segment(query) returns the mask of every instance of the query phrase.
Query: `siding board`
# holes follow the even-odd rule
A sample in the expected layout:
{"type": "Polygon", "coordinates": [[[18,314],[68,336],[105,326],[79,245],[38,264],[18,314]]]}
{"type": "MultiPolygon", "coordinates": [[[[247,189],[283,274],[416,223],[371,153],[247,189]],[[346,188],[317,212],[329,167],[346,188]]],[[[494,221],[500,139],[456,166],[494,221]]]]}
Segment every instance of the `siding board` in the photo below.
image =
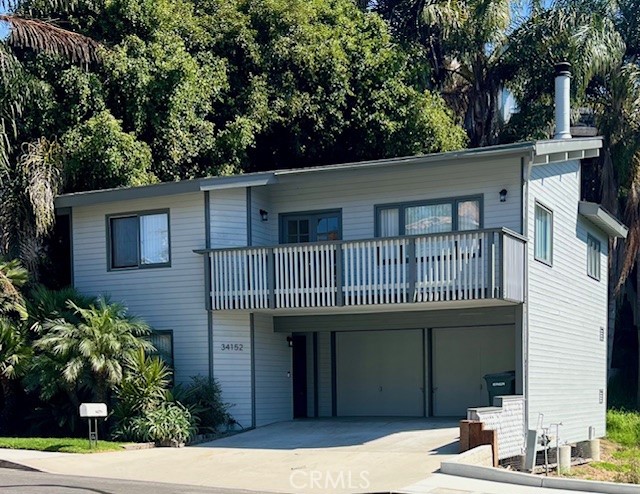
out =
{"type": "Polygon", "coordinates": [[[286,374],[291,372],[292,349],[288,345],[285,334],[273,332],[273,319],[271,315],[255,314],[254,319],[254,325],[256,393],[256,427],[279,421],[291,420],[293,407],[292,398],[292,379],[286,374]]]}
{"type": "Polygon", "coordinates": [[[103,204],[97,206],[77,207],[73,209],[74,285],[80,292],[93,295],[109,295],[113,301],[124,303],[132,313],[142,318],[156,330],[173,330],[176,382],[188,381],[191,375],[208,375],[208,358],[207,315],[203,301],[204,279],[204,265],[202,256],[195,254],[192,250],[204,248],[205,242],[203,198],[201,193],[179,195],[103,204]],[[171,267],[115,271],[107,271],[106,215],[126,212],[150,210],[168,208],[170,215],[171,267]]]}
{"type": "Polygon", "coordinates": [[[599,340],[599,329],[607,325],[607,238],[577,214],[580,196],[580,166],[577,161],[533,167],[531,176],[529,213],[530,239],[534,234],[534,207],[536,199],[553,210],[553,262],[551,267],[534,260],[534,241],[529,242],[528,323],[528,419],[530,428],[535,428],[540,413],[544,414],[544,424],[563,422],[560,432],[561,441],[573,442],[587,439],[590,425],[595,427],[597,437],[605,436],[606,395],[603,405],[599,403],[599,389],[606,390],[606,343],[599,340]],[[601,257],[601,281],[592,280],[587,274],[587,232],[599,239],[603,249],[601,257]]]}

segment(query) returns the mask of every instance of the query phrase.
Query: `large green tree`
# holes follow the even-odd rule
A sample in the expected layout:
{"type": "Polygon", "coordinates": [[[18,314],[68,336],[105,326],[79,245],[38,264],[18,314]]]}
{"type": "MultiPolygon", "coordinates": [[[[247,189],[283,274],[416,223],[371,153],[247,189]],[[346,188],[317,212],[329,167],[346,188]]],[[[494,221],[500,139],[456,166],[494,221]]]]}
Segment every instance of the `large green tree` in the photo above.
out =
{"type": "MultiPolygon", "coordinates": [[[[351,0],[257,0],[153,0],[122,0],[115,2],[80,2],[74,14],[60,14],[65,23],[111,47],[103,56],[104,64],[93,71],[96,82],[85,93],[98,95],[86,99],[84,119],[92,117],[102,103],[122,125],[123,131],[146,143],[153,153],[152,172],[162,180],[281,167],[290,167],[454,149],[465,145],[465,137],[439,96],[427,92],[423,77],[429,66],[417,67],[390,35],[388,27],[378,15],[360,10],[351,0]]],[[[31,71],[41,82],[57,89],[57,74],[66,70],[65,65],[44,63],[42,57],[30,62],[31,71]]],[[[73,121],[65,111],[68,105],[64,91],[58,91],[51,128],[62,122],[62,128],[73,121]]],[[[41,15],[52,15],[51,9],[42,8],[41,15]]]]}

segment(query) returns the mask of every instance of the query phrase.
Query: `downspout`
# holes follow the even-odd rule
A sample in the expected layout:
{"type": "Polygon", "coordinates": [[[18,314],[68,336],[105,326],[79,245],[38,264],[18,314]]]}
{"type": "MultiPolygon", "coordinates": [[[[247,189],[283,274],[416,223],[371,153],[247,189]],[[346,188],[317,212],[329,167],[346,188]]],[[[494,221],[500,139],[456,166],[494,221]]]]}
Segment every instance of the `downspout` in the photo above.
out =
{"type": "MultiPolygon", "coordinates": [[[[209,379],[212,383],[214,378],[213,345],[213,314],[211,304],[211,267],[209,254],[203,255],[205,262],[205,305],[207,312],[207,332],[208,354],[208,373],[209,379]]],[[[210,191],[204,191],[204,198],[205,234],[205,249],[211,249],[211,218],[210,191]]]]}

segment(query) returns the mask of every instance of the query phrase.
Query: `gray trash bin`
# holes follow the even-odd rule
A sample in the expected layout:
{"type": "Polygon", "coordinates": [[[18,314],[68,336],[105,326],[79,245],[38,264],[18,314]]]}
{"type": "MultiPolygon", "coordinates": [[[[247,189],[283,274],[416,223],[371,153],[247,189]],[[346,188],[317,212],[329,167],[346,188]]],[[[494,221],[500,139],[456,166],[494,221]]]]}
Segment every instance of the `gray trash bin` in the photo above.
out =
{"type": "Polygon", "coordinates": [[[515,394],[515,371],[508,371],[504,372],[487,374],[484,377],[487,387],[489,399],[489,405],[493,406],[494,397],[498,396],[511,395],[515,394]]]}

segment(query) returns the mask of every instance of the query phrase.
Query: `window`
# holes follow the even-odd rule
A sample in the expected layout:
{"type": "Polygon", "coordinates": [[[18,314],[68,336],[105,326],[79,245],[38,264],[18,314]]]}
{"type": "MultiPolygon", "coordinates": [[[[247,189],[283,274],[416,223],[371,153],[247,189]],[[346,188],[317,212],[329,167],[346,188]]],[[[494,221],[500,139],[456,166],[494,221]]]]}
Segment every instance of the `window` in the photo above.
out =
{"type": "Polygon", "coordinates": [[[473,197],[399,204],[377,206],[377,224],[379,237],[387,237],[403,235],[414,235],[478,229],[482,228],[481,211],[482,197],[473,197]]]}
{"type": "Polygon", "coordinates": [[[535,259],[547,264],[552,265],[552,235],[553,231],[552,222],[552,212],[540,204],[536,203],[535,208],[535,238],[534,253],[535,259]]]}
{"type": "Polygon", "coordinates": [[[169,366],[169,367],[174,368],[173,353],[173,330],[163,330],[161,331],[153,331],[150,336],[150,341],[156,349],[154,352],[150,352],[150,356],[157,356],[169,366]]]}
{"type": "Polygon", "coordinates": [[[108,217],[109,243],[110,254],[109,259],[109,269],[117,269],[168,266],[170,262],[169,217],[168,211],[160,212],[136,213],[108,217]]]}
{"type": "Polygon", "coordinates": [[[287,214],[281,217],[281,243],[299,243],[316,242],[337,240],[341,240],[341,215],[340,211],[333,211],[329,212],[318,212],[287,214]]]}
{"type": "Polygon", "coordinates": [[[600,261],[601,246],[600,241],[588,234],[587,239],[587,272],[588,276],[596,280],[600,281],[600,275],[601,259],[600,261]]]}

